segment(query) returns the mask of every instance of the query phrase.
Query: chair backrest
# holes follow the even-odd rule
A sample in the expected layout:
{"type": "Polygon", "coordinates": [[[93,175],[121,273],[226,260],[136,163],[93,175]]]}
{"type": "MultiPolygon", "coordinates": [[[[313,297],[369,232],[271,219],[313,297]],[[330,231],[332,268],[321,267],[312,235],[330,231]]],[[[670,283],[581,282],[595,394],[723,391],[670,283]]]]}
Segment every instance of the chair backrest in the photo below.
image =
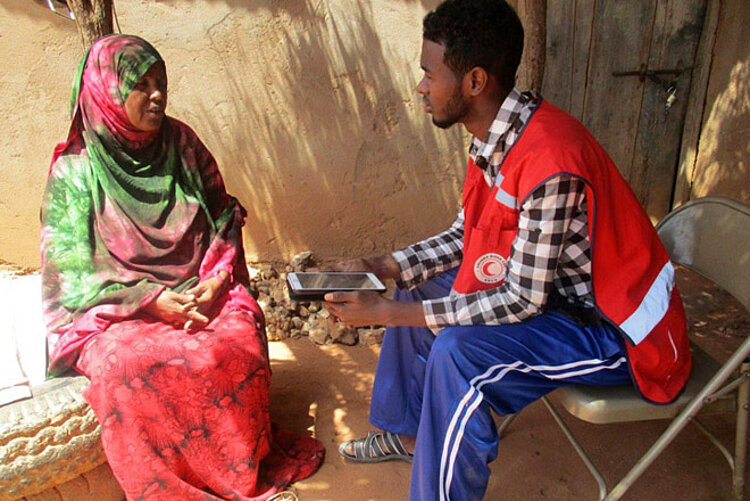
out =
{"type": "Polygon", "coordinates": [[[687,202],[661,220],[656,229],[673,262],[687,267],[703,275],[734,296],[746,309],[750,310],[750,207],[739,202],[723,197],[706,197],[687,202]]]}

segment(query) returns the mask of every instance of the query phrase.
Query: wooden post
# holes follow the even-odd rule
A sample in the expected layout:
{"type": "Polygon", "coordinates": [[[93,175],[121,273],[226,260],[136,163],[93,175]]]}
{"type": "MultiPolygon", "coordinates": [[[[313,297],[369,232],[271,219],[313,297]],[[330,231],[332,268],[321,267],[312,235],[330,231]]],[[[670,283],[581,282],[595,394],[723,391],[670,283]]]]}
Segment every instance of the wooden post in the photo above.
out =
{"type": "Polygon", "coordinates": [[[68,5],[73,12],[84,47],[87,48],[97,39],[105,35],[113,33],[113,0],[67,0],[68,5]]]}
{"type": "Polygon", "coordinates": [[[546,22],[547,0],[516,0],[517,12],[524,25],[525,38],[524,50],[517,80],[517,85],[521,91],[530,90],[541,93],[544,72],[546,49],[546,22]]]}
{"type": "Polygon", "coordinates": [[[706,104],[706,97],[721,4],[720,0],[708,0],[704,24],[693,67],[685,121],[683,128],[680,156],[676,176],[674,191],[671,202],[671,210],[675,209],[691,199],[695,164],[697,160],[701,129],[702,129],[706,104]]]}

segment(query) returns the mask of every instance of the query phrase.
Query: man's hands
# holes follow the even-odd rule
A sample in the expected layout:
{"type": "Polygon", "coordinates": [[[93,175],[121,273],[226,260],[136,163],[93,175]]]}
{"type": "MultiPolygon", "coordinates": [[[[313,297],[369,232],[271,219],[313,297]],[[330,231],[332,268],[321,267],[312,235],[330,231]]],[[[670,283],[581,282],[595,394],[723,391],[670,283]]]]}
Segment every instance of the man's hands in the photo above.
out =
{"type": "Polygon", "coordinates": [[[374,273],[380,280],[395,279],[400,276],[400,268],[398,264],[391,255],[374,257],[353,259],[336,263],[333,267],[333,271],[365,271],[374,273]]]}
{"type": "Polygon", "coordinates": [[[394,301],[384,298],[378,293],[370,291],[342,291],[325,294],[325,306],[335,317],[353,327],[358,327],[374,325],[393,326],[426,326],[425,320],[421,302],[402,302],[394,301]]]}
{"type": "MultiPolygon", "coordinates": [[[[421,302],[398,302],[383,298],[380,294],[370,291],[341,291],[325,294],[325,306],[333,316],[351,326],[356,327],[375,325],[392,326],[426,326],[421,302]]],[[[400,274],[400,267],[394,258],[390,255],[353,259],[340,262],[333,266],[333,271],[365,271],[373,273],[382,280],[399,278],[400,274]]]]}
{"type": "Polygon", "coordinates": [[[224,270],[213,277],[200,282],[183,293],[178,293],[167,290],[163,291],[157,298],[144,308],[145,312],[168,323],[181,326],[186,330],[196,330],[205,327],[209,322],[209,313],[216,300],[220,295],[223,284],[228,275],[224,270]]]}

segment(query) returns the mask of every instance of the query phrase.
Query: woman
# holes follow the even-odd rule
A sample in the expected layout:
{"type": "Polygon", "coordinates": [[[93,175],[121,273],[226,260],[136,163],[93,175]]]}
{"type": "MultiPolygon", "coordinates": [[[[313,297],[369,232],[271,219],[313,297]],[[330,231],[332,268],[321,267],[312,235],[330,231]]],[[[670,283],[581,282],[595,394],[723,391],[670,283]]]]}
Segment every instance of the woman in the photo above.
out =
{"type": "Polygon", "coordinates": [[[151,45],[138,37],[114,35],[96,41],[80,64],[71,99],[73,121],[66,141],[55,148],[42,207],[43,298],[50,337],[51,373],[60,374],[73,369],[87,375],[92,383],[85,393],[101,424],[103,445],[111,468],[130,500],[265,500],[292,482],[313,474],[322,462],[324,450],[319,441],[273,429],[269,420],[269,368],[263,313],[247,291],[248,277],[241,240],[244,211],[237,201],[226,193],[215,159],[188,126],[164,114],[167,103],[167,78],[163,59],[151,45]]]}

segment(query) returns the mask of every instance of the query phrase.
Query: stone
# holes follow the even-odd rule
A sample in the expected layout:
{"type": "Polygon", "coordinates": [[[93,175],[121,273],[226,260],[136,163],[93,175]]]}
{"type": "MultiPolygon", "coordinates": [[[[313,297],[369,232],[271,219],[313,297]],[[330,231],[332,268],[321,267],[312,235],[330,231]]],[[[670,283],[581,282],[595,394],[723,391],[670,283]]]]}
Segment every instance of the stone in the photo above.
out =
{"type": "MultiPolygon", "coordinates": [[[[273,298],[276,304],[287,306],[293,303],[290,299],[287,292],[286,287],[283,283],[279,282],[271,286],[269,295],[273,298]]],[[[296,310],[296,305],[291,308],[296,310]]]]}
{"type": "Polygon", "coordinates": [[[305,251],[297,254],[292,258],[291,265],[294,271],[303,271],[309,267],[313,264],[313,253],[310,251],[305,251]]]}
{"type": "Polygon", "coordinates": [[[268,311],[268,309],[271,304],[271,299],[267,294],[260,292],[257,301],[259,305],[264,312],[268,311]]]}
{"type": "Polygon", "coordinates": [[[249,277],[251,281],[251,284],[256,281],[260,278],[261,270],[251,265],[248,265],[247,268],[249,277]]]}
{"type": "Polygon", "coordinates": [[[342,323],[336,322],[331,330],[331,336],[333,343],[344,344],[342,345],[352,346],[356,345],[358,341],[358,337],[357,330],[349,327],[342,323]]]}
{"type": "Polygon", "coordinates": [[[363,328],[358,330],[360,344],[367,345],[365,346],[381,345],[384,337],[385,328],[363,328]]]}
{"type": "Polygon", "coordinates": [[[266,334],[269,341],[279,341],[284,339],[283,335],[283,331],[279,330],[273,325],[266,325],[266,334]]]}
{"type": "Polygon", "coordinates": [[[317,344],[322,345],[326,344],[330,336],[327,328],[323,326],[318,326],[311,328],[308,335],[311,340],[317,344]]]}
{"type": "Polygon", "coordinates": [[[278,273],[272,265],[268,264],[264,264],[259,267],[260,271],[259,275],[262,279],[267,280],[273,279],[278,277],[278,273]]]}
{"type": "Polygon", "coordinates": [[[316,344],[326,344],[335,343],[349,345],[361,344],[369,346],[382,344],[384,328],[365,328],[355,329],[346,327],[343,323],[334,322],[331,314],[324,307],[321,302],[293,301],[289,296],[286,281],[286,271],[301,270],[315,264],[312,252],[306,251],[295,255],[291,263],[287,264],[284,271],[279,272],[271,264],[254,264],[254,276],[250,284],[250,289],[257,292],[256,299],[266,317],[268,339],[272,341],[307,336],[316,344]]]}

